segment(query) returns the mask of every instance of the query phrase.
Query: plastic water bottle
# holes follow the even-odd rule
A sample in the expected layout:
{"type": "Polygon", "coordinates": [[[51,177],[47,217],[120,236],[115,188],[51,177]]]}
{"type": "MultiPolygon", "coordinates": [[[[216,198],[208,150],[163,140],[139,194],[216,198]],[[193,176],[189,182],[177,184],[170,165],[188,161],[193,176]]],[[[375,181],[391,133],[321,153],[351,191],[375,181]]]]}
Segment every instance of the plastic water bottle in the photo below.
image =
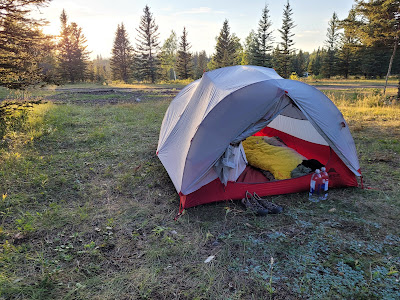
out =
{"type": "Polygon", "coordinates": [[[314,202],[318,202],[319,200],[320,189],[321,183],[321,178],[322,178],[320,173],[321,173],[319,169],[316,169],[314,174],[312,175],[311,179],[310,184],[309,201],[314,202]]]}
{"type": "Polygon", "coordinates": [[[321,193],[320,200],[327,200],[328,196],[329,174],[328,176],[328,174],[325,167],[322,167],[321,170],[321,193]]]}

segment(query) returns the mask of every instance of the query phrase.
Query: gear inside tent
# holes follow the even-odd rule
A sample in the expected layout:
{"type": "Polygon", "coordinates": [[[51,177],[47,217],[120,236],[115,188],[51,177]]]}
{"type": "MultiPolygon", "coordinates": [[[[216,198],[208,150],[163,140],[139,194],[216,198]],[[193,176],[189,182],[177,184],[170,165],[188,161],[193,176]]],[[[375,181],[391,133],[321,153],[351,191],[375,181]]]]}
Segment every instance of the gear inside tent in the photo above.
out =
{"type": "Polygon", "coordinates": [[[241,199],[248,190],[262,196],[308,191],[312,171],[324,165],[329,173],[329,187],[358,186],[357,176],[361,176],[355,145],[347,124],[339,110],[329,98],[313,87],[301,82],[282,78],[272,69],[254,66],[232,66],[204,73],[202,78],[193,82],[180,91],[170,105],[164,117],[160,132],[157,154],[167,171],[180,197],[181,209],[212,202],[230,199],[241,199]]]}

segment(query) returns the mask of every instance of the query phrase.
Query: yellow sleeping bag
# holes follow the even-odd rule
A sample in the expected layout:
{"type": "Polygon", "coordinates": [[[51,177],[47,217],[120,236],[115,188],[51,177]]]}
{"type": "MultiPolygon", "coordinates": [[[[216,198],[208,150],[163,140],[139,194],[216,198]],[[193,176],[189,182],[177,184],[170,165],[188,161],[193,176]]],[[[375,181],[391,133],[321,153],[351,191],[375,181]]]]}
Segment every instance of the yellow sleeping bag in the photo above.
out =
{"type": "Polygon", "coordinates": [[[276,179],[282,180],[291,178],[291,171],[306,158],[298,153],[294,150],[288,147],[274,146],[269,144],[264,141],[263,137],[259,136],[251,136],[242,142],[248,162],[251,165],[258,168],[269,171],[273,174],[276,179]]]}

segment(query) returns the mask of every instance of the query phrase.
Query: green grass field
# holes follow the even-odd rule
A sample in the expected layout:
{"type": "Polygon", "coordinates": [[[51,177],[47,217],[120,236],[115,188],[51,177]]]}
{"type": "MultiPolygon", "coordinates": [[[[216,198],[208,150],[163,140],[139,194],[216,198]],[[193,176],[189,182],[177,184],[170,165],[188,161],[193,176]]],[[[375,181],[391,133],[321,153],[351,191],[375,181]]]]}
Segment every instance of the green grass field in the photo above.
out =
{"type": "Polygon", "coordinates": [[[372,189],[346,188],[330,190],[329,201],[314,204],[308,201],[306,193],[275,196],[269,199],[286,207],[283,214],[258,217],[244,211],[236,200],[191,208],[177,221],[172,221],[178,211],[178,196],[165,170],[155,154],[162,118],[173,96],[157,94],[153,97],[147,96],[141,103],[93,104],[95,97],[72,102],[65,98],[62,102],[33,105],[26,118],[9,119],[6,135],[0,146],[0,299],[389,299],[400,299],[400,231],[399,227],[400,201],[400,106],[372,105],[374,91],[366,98],[346,98],[348,94],[332,94],[348,122],[356,143],[365,184],[372,189]],[[203,262],[213,254],[214,258],[209,264],[203,262]]]}

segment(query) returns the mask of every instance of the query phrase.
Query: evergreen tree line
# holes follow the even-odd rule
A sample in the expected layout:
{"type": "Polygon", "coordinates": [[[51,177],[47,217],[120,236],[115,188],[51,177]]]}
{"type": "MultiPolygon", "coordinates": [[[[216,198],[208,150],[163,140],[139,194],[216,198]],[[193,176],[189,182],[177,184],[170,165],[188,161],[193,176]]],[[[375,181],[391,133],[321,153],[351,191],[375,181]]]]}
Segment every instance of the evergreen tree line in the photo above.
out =
{"type": "Polygon", "coordinates": [[[324,45],[311,53],[296,49],[293,30],[296,26],[289,1],[284,5],[278,42],[274,40],[270,13],[267,5],[262,9],[260,18],[256,28],[252,30],[242,43],[235,33],[231,33],[228,19],[224,21],[219,34],[216,38],[215,52],[209,57],[205,51],[191,52],[190,34],[185,27],[179,36],[173,31],[161,46],[159,39],[158,26],[150,9],[146,4],[141,17],[133,44],[123,23],[119,24],[116,30],[110,59],[105,59],[100,56],[90,62],[87,42],[82,29],[75,22],[69,23],[67,13],[63,10],[60,17],[61,23],[60,35],[55,39],[42,33],[40,29],[44,22],[30,19],[28,5],[34,4],[40,6],[48,4],[49,0],[22,0],[16,1],[0,0],[0,85],[16,88],[43,82],[70,83],[88,81],[103,82],[108,80],[157,82],[161,80],[192,79],[200,78],[205,71],[238,64],[272,67],[283,77],[312,75],[324,78],[339,76],[346,78],[350,76],[381,77],[390,74],[400,74],[400,56],[397,50],[400,28],[400,0],[357,0],[345,20],[339,20],[335,12],[329,22],[324,45]]]}

